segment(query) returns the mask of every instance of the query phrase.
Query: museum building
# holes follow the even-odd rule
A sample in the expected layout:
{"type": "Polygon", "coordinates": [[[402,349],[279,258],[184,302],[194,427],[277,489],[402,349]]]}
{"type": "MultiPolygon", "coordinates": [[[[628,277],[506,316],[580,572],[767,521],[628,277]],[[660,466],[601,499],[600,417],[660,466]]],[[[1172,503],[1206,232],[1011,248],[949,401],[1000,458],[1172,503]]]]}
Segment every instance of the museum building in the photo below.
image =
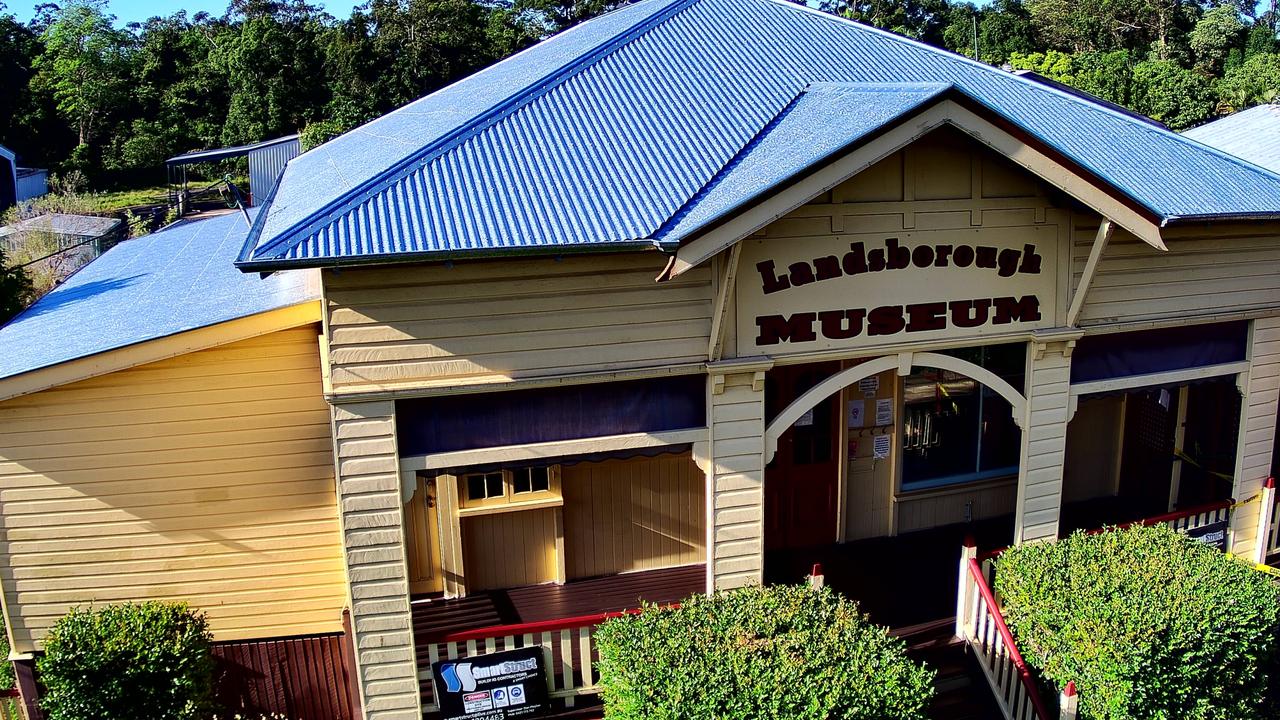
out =
{"type": "Polygon", "coordinates": [[[1257,563],[1276,549],[1276,532],[1256,503],[1274,470],[1280,373],[1280,176],[1115,109],[915,42],[781,0],[644,0],[583,24],[293,159],[256,213],[195,223],[122,245],[0,332],[0,349],[44,347],[0,366],[0,571],[6,623],[16,658],[28,659],[55,618],[74,604],[153,597],[185,599],[209,611],[218,640],[233,643],[340,635],[350,644],[350,699],[369,720],[420,717],[438,710],[431,663],[535,642],[552,650],[552,695],[567,700],[594,691],[590,627],[606,613],[752,583],[800,581],[820,562],[827,581],[893,628],[954,617],[959,538],[974,534],[985,547],[1054,539],[1074,530],[1210,509],[1230,517],[1225,547],[1257,563]],[[124,253],[147,242],[147,263],[169,263],[141,283],[124,253]],[[35,341],[71,332],[113,338],[60,350],[35,341]]]}

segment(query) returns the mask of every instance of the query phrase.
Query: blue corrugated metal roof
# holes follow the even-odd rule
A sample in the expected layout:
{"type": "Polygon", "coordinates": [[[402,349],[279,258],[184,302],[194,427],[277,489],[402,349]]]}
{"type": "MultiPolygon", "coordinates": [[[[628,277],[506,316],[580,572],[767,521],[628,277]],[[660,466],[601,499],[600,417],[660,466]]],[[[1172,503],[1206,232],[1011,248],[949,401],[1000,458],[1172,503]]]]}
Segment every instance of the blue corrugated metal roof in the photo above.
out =
{"type": "Polygon", "coordinates": [[[182,332],[297,304],[318,296],[304,271],[284,272],[266,278],[238,272],[232,263],[248,234],[243,216],[235,214],[182,224],[120,244],[72,276],[0,330],[0,379],[182,332]]]}
{"type": "Polygon", "coordinates": [[[815,83],[941,83],[955,88],[1108,184],[1160,222],[1190,217],[1280,217],[1280,177],[1088,100],[913,41],[781,0],[646,0],[588,22],[292,160],[240,258],[243,269],[370,262],[428,256],[651,246],[662,229],[665,248],[682,239],[671,227],[683,210],[807,87],[815,83]]]}
{"type": "Polygon", "coordinates": [[[769,193],[776,187],[906,114],[943,95],[952,86],[944,84],[860,84],[820,83],[808,87],[754,139],[683,209],[675,214],[671,222],[655,233],[655,238],[661,243],[669,238],[689,237],[720,218],[769,193]]]}
{"type": "Polygon", "coordinates": [[[1244,110],[1205,125],[1186,131],[1184,135],[1204,144],[1238,157],[1271,171],[1280,173],[1280,105],[1266,104],[1244,110]]]}

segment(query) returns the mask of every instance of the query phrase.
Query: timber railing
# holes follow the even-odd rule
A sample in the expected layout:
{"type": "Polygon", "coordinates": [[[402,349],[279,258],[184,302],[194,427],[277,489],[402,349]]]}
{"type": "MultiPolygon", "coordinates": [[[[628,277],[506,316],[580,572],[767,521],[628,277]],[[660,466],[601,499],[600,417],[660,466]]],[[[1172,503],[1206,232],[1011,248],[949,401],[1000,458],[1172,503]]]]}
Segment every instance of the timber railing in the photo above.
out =
{"type": "Polygon", "coordinates": [[[22,708],[22,703],[19,691],[15,689],[6,690],[0,691],[0,720],[27,720],[22,708]]]}
{"type": "MultiPolygon", "coordinates": [[[[1037,681],[1021,655],[1007,626],[972,543],[967,541],[961,559],[957,600],[956,635],[970,646],[1006,720],[1054,720],[1058,718],[1074,718],[1074,713],[1052,714],[1043,699],[1037,681]]],[[[1067,702],[1067,695],[1064,691],[1063,709],[1074,708],[1074,688],[1069,686],[1071,702],[1067,702]]]]}
{"type": "MultiPolygon", "coordinates": [[[[639,609],[519,624],[492,626],[444,634],[427,642],[428,666],[418,668],[420,686],[431,688],[430,698],[423,696],[423,712],[434,712],[439,710],[431,668],[435,662],[480,656],[497,652],[529,647],[543,647],[551,684],[550,697],[562,699],[567,707],[573,707],[576,696],[598,693],[599,678],[594,666],[597,655],[594,640],[594,629],[612,618],[639,613],[639,609]]],[[[665,607],[679,607],[673,603],[665,607]]]]}

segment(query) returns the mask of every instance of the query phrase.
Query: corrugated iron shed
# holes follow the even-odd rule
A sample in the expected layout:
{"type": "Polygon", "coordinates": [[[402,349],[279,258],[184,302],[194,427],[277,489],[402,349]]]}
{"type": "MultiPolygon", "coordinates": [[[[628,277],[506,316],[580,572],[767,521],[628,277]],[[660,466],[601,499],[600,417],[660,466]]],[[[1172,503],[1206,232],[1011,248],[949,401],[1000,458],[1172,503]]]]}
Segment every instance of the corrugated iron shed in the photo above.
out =
{"type": "Polygon", "coordinates": [[[309,272],[284,272],[264,279],[238,272],[231,263],[248,235],[244,219],[239,213],[182,224],[118,245],[80,271],[0,329],[0,379],[170,335],[301,303],[319,296],[309,272]]]}
{"type": "MultiPolygon", "coordinates": [[[[572,29],[292,160],[239,259],[242,269],[349,264],[450,256],[675,246],[686,236],[674,228],[676,217],[719,177],[724,194],[750,184],[724,184],[725,170],[805,89],[816,83],[933,83],[951,86],[1138,205],[1157,225],[1186,218],[1280,217],[1280,178],[1218,151],[1086,99],[916,42],[782,0],[644,0],[572,29]]],[[[738,207],[743,199],[726,197],[718,207],[738,207]]]]}
{"type": "Polygon", "coordinates": [[[1183,135],[1197,141],[1243,159],[1273,172],[1280,173],[1280,105],[1264,104],[1247,109],[1187,131],[1183,135]]]}

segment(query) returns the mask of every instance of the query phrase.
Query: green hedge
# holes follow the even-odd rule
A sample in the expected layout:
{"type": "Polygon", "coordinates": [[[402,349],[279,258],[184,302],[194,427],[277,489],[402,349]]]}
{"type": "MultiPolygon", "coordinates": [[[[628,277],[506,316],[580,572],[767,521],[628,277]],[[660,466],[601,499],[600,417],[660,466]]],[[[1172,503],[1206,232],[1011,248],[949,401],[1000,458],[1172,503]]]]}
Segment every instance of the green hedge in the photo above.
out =
{"type": "Polygon", "coordinates": [[[38,677],[47,689],[42,701],[50,720],[193,720],[209,716],[213,689],[212,639],[205,617],[180,603],[149,602],[106,606],[98,609],[74,609],[55,623],[45,641],[44,653],[37,662],[38,677]]]}
{"type": "Polygon", "coordinates": [[[1072,680],[1080,692],[1082,717],[1098,720],[1243,720],[1273,716],[1261,709],[1280,641],[1280,586],[1242,561],[1160,526],[1107,531],[1093,536],[1079,533],[1059,542],[1021,545],[1007,552],[997,563],[996,587],[1004,602],[1006,619],[1027,660],[1060,688],[1072,680]]]}
{"type": "Polygon", "coordinates": [[[884,629],[868,623],[855,604],[828,589],[816,591],[804,586],[776,586],[765,588],[754,587],[690,598],[677,609],[646,608],[639,614],[608,621],[597,632],[602,690],[607,720],[759,720],[771,718],[794,720],[912,720],[923,717],[933,693],[933,672],[907,659],[903,642],[889,637],[884,629]]]}

